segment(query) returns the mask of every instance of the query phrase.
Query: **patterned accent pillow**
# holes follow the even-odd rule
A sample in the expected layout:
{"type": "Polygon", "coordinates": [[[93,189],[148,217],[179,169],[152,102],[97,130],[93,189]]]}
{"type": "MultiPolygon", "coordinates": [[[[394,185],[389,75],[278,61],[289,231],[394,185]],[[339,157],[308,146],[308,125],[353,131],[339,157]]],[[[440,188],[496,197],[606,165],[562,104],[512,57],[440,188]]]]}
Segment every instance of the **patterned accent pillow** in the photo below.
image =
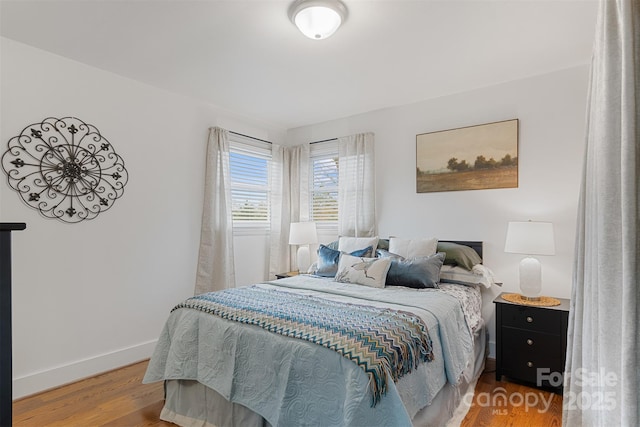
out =
{"type": "Polygon", "coordinates": [[[338,270],[335,277],[335,281],[340,282],[357,284],[377,288],[384,288],[388,271],[389,271],[391,260],[387,258],[368,258],[352,256],[347,254],[342,254],[339,261],[338,270]]]}
{"type": "MultiPolygon", "coordinates": [[[[317,252],[318,255],[317,268],[313,274],[324,277],[334,277],[338,269],[338,263],[340,258],[341,252],[337,250],[332,249],[327,246],[321,244],[317,252]]],[[[362,256],[366,257],[372,255],[373,248],[371,246],[351,252],[351,255],[358,256],[362,256]]]]}

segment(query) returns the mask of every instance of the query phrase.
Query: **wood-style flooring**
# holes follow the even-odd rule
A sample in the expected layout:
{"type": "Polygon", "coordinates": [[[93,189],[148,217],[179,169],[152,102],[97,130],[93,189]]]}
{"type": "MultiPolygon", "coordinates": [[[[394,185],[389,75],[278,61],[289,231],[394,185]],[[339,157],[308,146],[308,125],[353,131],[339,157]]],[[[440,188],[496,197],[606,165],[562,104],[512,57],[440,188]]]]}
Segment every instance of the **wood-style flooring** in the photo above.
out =
{"type": "Polygon", "coordinates": [[[562,396],[554,393],[506,381],[496,381],[494,371],[482,373],[477,382],[473,404],[460,427],[484,427],[488,426],[505,427],[562,427],[562,396]]]}
{"type": "MultiPolygon", "coordinates": [[[[176,426],[159,420],[159,414],[163,405],[163,387],[161,383],[143,385],[141,381],[147,365],[147,360],[68,385],[15,401],[13,405],[13,426],[43,427],[47,426],[82,427],[176,426]]],[[[496,382],[494,373],[485,373],[479,378],[473,404],[461,427],[502,426],[524,427],[553,426],[561,426],[562,399],[559,395],[508,382],[496,382]],[[494,397],[501,391],[500,387],[504,389],[505,399],[500,400],[494,397]],[[546,411],[543,399],[552,403],[546,411]],[[533,406],[537,398],[538,405],[533,406]]]]}
{"type": "Polygon", "coordinates": [[[148,361],[144,361],[32,396],[18,400],[13,403],[13,426],[43,427],[47,426],[74,427],[87,427],[110,426],[116,427],[139,426],[176,426],[159,420],[159,414],[162,408],[164,395],[162,383],[146,384],[141,383],[148,361]]]}

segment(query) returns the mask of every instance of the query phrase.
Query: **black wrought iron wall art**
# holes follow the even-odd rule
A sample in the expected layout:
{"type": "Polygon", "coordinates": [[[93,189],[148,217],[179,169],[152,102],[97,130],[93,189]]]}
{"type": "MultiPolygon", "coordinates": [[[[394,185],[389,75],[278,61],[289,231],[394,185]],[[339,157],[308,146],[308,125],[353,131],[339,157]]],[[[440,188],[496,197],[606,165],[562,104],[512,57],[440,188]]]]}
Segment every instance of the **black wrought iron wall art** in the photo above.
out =
{"type": "Polygon", "coordinates": [[[16,190],[26,204],[36,209],[45,217],[58,219],[68,223],[75,223],[96,218],[100,213],[108,210],[122,194],[129,178],[123,160],[115,151],[113,146],[99,131],[96,127],[74,117],[57,118],[49,117],[38,123],[26,126],[20,134],[10,139],[8,143],[9,147],[2,157],[2,167],[8,178],[9,185],[16,190]]]}

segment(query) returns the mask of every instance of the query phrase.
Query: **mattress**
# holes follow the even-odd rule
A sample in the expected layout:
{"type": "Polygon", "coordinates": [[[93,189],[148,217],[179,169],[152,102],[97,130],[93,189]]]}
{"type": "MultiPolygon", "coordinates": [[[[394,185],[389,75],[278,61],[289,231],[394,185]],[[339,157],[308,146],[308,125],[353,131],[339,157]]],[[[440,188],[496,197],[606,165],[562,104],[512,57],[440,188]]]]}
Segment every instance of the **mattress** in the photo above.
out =
{"type": "Polygon", "coordinates": [[[193,310],[176,310],[170,315],[150,363],[144,382],[166,380],[167,399],[161,418],[182,425],[410,425],[414,422],[428,426],[435,418],[439,424],[451,412],[460,396],[460,388],[472,381],[478,370],[478,351],[484,352],[483,325],[480,316],[480,291],[474,287],[443,285],[441,289],[411,289],[400,287],[376,289],[307,276],[298,276],[254,286],[323,298],[330,300],[413,312],[427,324],[433,345],[434,360],[420,364],[413,372],[391,383],[382,399],[372,408],[368,377],[355,363],[329,349],[304,341],[274,334],[252,325],[244,325],[193,310]],[[425,410],[440,399],[438,406],[445,411],[425,410]],[[445,415],[426,416],[427,412],[445,415]]]}

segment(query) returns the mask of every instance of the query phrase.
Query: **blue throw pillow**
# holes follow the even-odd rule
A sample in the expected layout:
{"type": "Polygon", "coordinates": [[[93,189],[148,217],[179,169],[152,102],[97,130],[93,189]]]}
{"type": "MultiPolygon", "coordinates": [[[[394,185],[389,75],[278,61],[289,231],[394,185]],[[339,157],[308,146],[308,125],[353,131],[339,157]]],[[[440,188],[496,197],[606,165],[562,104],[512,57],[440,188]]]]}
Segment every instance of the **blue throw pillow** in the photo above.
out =
{"type": "MultiPolygon", "coordinates": [[[[318,256],[317,268],[315,272],[316,275],[324,277],[334,277],[337,272],[339,260],[341,252],[337,250],[332,249],[329,247],[321,244],[317,252],[318,256]]],[[[373,247],[369,246],[363,249],[351,252],[350,255],[360,257],[371,257],[373,247]]]]}
{"type": "MultiPolygon", "coordinates": [[[[445,259],[445,252],[439,252],[433,255],[426,257],[421,257],[410,259],[405,259],[397,255],[385,251],[392,260],[386,279],[386,286],[402,286],[419,289],[426,288],[437,288],[440,280],[440,271],[445,259]]],[[[385,254],[378,253],[379,256],[385,254]]]]}

